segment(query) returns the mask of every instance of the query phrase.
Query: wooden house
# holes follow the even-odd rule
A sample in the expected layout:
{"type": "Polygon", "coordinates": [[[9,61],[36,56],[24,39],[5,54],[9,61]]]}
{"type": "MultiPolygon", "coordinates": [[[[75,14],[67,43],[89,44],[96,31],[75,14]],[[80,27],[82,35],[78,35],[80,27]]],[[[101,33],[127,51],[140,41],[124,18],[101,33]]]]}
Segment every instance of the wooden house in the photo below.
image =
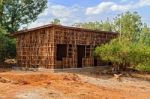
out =
{"type": "Polygon", "coordinates": [[[104,43],[106,43],[117,36],[117,33],[111,32],[93,30],[80,28],[64,26],[60,25],[46,25],[44,26],[43,26],[31,29],[19,31],[12,34],[16,37],[17,45],[16,44],[17,52],[17,60],[18,66],[32,68],[32,67],[49,68],[53,69],[54,68],[79,68],[89,66],[103,65],[102,64],[97,58],[94,58],[93,53],[95,47],[104,43]]]}

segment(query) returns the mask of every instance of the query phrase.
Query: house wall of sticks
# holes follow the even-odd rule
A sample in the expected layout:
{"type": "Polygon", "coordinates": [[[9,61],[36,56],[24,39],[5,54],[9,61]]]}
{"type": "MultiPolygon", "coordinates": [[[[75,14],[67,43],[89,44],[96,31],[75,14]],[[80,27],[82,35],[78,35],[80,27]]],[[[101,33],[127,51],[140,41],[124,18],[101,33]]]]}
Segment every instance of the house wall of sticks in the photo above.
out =
{"type": "Polygon", "coordinates": [[[30,30],[31,31],[22,32],[21,34],[21,32],[15,35],[17,39],[17,60],[18,66],[30,68],[38,67],[43,68],[52,68],[50,69],[57,68],[76,68],[87,67],[97,65],[104,65],[108,64],[104,62],[97,58],[94,58],[93,53],[95,47],[102,44],[109,42],[109,41],[117,36],[117,33],[98,31],[83,29],[76,28],[72,27],[56,26],[51,26],[43,28],[30,30]]]}

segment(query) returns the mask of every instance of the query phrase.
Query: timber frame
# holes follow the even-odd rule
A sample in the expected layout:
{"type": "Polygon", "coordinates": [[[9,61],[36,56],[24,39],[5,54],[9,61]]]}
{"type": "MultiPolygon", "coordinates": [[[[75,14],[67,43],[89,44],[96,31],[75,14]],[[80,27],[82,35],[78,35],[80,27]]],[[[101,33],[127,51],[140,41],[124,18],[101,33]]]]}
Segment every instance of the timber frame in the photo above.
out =
{"type": "Polygon", "coordinates": [[[37,67],[44,68],[48,68],[52,69],[57,68],[73,68],[90,66],[99,65],[103,65],[103,63],[96,58],[96,60],[93,56],[93,51],[96,46],[109,42],[112,39],[116,37],[118,33],[113,32],[99,31],[87,29],[57,25],[53,25],[49,24],[51,25],[47,25],[31,29],[19,31],[12,34],[12,35],[16,37],[17,45],[16,44],[17,54],[17,62],[18,66],[30,68],[37,67]]]}

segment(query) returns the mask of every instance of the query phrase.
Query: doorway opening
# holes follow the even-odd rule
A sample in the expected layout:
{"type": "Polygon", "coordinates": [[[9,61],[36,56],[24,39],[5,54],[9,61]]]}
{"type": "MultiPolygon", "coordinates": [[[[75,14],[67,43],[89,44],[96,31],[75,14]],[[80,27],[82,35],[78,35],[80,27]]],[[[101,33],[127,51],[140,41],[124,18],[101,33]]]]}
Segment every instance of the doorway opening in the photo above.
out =
{"type": "Polygon", "coordinates": [[[97,61],[98,63],[97,58],[94,57],[94,66],[98,66],[98,64],[97,61]]]}
{"type": "Polygon", "coordinates": [[[57,59],[58,61],[62,61],[63,58],[67,56],[67,45],[65,44],[57,44],[57,59]]]}
{"type": "Polygon", "coordinates": [[[83,45],[77,45],[77,68],[82,68],[82,60],[85,56],[85,46],[83,45]]]}

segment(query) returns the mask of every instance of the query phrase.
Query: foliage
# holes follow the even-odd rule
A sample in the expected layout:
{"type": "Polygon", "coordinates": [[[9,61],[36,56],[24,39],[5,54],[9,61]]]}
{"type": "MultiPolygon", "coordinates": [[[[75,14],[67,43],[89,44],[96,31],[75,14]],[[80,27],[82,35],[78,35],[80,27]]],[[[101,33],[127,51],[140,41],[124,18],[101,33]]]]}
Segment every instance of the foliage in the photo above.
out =
{"type": "Polygon", "coordinates": [[[132,12],[134,13],[128,12],[125,13],[117,15],[112,22],[107,18],[107,20],[106,21],[102,21],[98,22],[99,21],[94,22],[80,23],[73,24],[75,25],[73,26],[84,28],[97,30],[106,31],[113,31],[120,32],[121,37],[126,37],[131,40],[135,41],[139,40],[141,31],[142,31],[142,25],[143,27],[142,23],[141,18],[138,14],[137,12],[132,12]]]}
{"type": "Polygon", "coordinates": [[[128,12],[124,14],[123,13],[121,17],[116,17],[114,23],[115,28],[119,30],[118,31],[121,29],[121,34],[119,34],[119,37],[106,44],[104,44],[96,48],[95,53],[96,55],[100,57],[104,60],[106,61],[110,61],[114,64],[113,65],[122,69],[126,69],[127,66],[131,66],[135,68],[138,67],[138,69],[145,68],[148,70],[147,67],[148,69],[150,65],[149,60],[150,62],[150,37],[149,39],[150,34],[150,30],[145,24],[143,27],[140,16],[136,13],[130,13],[128,12]],[[120,24],[119,20],[123,22],[120,24]],[[121,24],[121,28],[120,27],[121,24]]]}
{"type": "Polygon", "coordinates": [[[75,23],[74,26],[77,27],[89,29],[100,30],[102,26],[100,23],[101,22],[88,22],[86,23],[75,23]]]}
{"type": "Polygon", "coordinates": [[[150,70],[150,64],[149,63],[147,64],[139,64],[139,65],[135,67],[135,69],[140,71],[149,72],[150,70]]]}
{"type": "Polygon", "coordinates": [[[50,23],[56,25],[60,25],[60,20],[56,18],[57,19],[52,19],[54,20],[50,23]]]}
{"type": "Polygon", "coordinates": [[[124,69],[126,69],[127,66],[130,66],[135,67],[141,64],[147,64],[150,60],[150,46],[145,45],[141,43],[133,43],[127,39],[122,39],[124,40],[119,41],[119,37],[118,39],[112,40],[110,43],[101,45],[101,46],[96,48],[95,53],[96,55],[100,56],[103,60],[107,61],[111,61],[115,67],[119,66],[119,68],[124,69]]]}
{"type": "Polygon", "coordinates": [[[31,22],[36,20],[38,16],[46,7],[47,0],[1,0],[0,11],[0,25],[4,27],[7,31],[8,32],[14,32],[16,31],[21,27],[19,26],[26,25],[31,22]]]}
{"type": "Polygon", "coordinates": [[[99,21],[93,22],[81,23],[77,23],[73,25],[76,27],[78,27],[83,28],[96,30],[107,31],[113,31],[112,24],[108,19],[105,21],[97,22],[99,21]]]}
{"type": "Polygon", "coordinates": [[[120,33],[121,37],[125,37],[133,41],[135,41],[139,40],[141,31],[142,29],[142,23],[141,18],[138,14],[137,12],[132,12],[134,13],[128,12],[127,11],[126,13],[119,15],[115,18],[114,19],[114,30],[120,33]]]}
{"type": "Polygon", "coordinates": [[[114,66],[120,66],[121,66],[121,64],[123,69],[128,63],[128,54],[130,50],[129,48],[129,44],[130,44],[128,40],[123,40],[120,42],[119,43],[119,39],[114,39],[116,40],[113,40],[109,43],[101,45],[101,46],[96,48],[95,53],[96,55],[101,57],[102,59],[106,61],[110,61],[112,62],[114,66]],[[125,42],[124,43],[124,44],[121,43],[125,42]]]}
{"type": "Polygon", "coordinates": [[[14,58],[16,55],[16,48],[14,47],[16,47],[15,43],[15,39],[13,39],[7,36],[6,31],[4,31],[1,27],[0,29],[0,43],[1,41],[0,48],[0,61],[3,61],[6,57],[9,58],[14,58]]]}
{"type": "Polygon", "coordinates": [[[14,32],[16,31],[25,25],[27,25],[32,22],[36,20],[39,14],[46,8],[47,4],[47,0],[0,0],[0,61],[2,61],[6,58],[14,58],[16,55],[16,40],[9,36],[8,32],[14,32]]]}
{"type": "Polygon", "coordinates": [[[140,42],[150,46],[150,29],[145,23],[144,25],[141,32],[142,32],[140,36],[140,42]]]}

